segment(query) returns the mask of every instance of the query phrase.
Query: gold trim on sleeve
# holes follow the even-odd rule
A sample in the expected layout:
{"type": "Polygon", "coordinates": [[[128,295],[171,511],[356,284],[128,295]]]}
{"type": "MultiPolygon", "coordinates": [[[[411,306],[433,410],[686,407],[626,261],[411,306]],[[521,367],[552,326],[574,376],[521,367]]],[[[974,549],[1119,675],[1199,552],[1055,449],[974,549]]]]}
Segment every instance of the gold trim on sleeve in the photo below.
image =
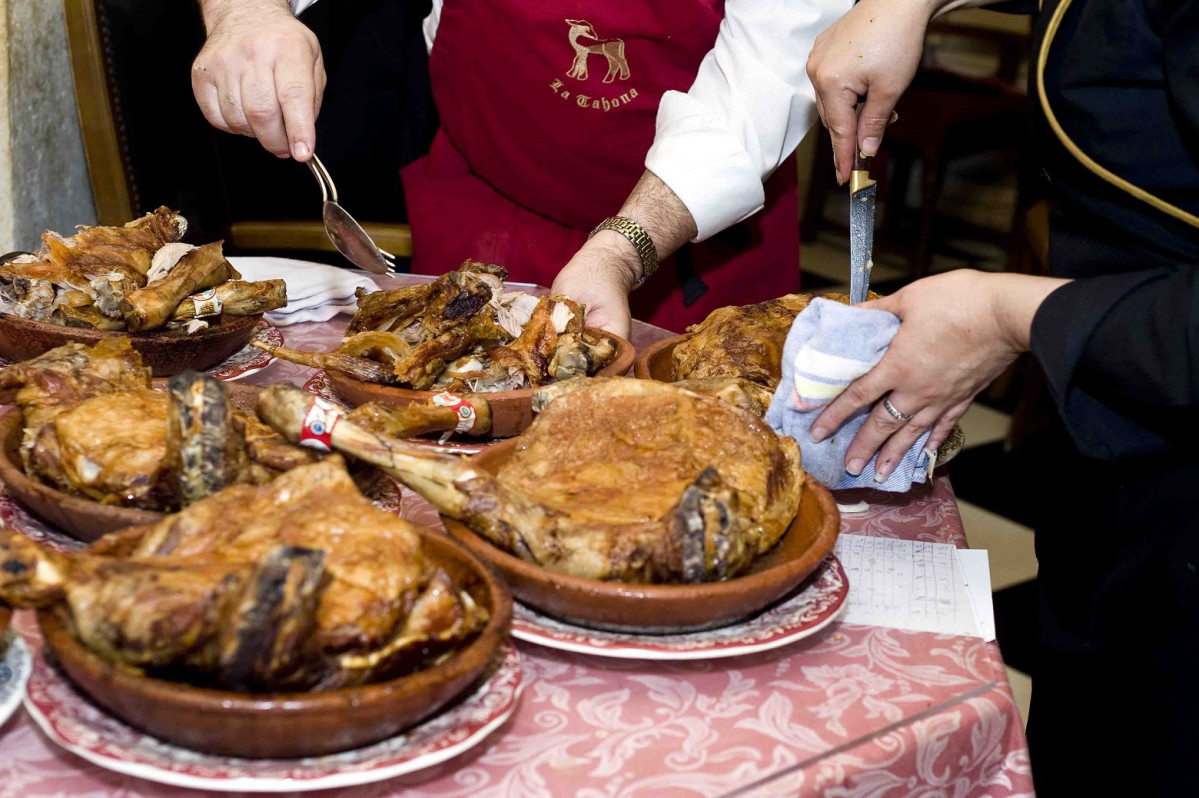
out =
{"type": "Polygon", "coordinates": [[[1051,17],[1046,30],[1045,38],[1038,55],[1036,77],[1040,104],[1051,128],[1066,149],[1086,168],[1107,182],[1158,210],[1192,226],[1199,227],[1199,217],[1171,204],[1122,178],[1100,165],[1078,147],[1065,132],[1058,121],[1049,103],[1045,89],[1044,72],[1052,42],[1072,0],[1061,0],[1051,17]]]}

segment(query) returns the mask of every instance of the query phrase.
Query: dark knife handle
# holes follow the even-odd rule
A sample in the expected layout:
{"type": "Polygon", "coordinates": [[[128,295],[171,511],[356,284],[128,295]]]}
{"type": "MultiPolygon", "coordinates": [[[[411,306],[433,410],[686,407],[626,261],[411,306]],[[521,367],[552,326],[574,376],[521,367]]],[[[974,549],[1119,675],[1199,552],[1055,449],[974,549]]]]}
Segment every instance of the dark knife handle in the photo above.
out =
{"type": "Polygon", "coordinates": [[[852,171],[860,171],[869,173],[873,159],[873,157],[865,156],[859,151],[856,150],[854,155],[852,171]]]}

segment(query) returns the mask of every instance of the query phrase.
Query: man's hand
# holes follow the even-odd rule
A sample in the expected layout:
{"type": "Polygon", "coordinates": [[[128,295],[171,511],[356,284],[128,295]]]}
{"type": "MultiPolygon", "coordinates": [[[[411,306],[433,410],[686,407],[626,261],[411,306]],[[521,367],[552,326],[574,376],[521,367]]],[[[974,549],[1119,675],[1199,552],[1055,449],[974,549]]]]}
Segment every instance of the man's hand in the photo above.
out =
{"type": "Polygon", "coordinates": [[[987,386],[1020,352],[1028,351],[1033,317],[1045,298],[1067,280],[1009,274],[988,274],[967,270],[957,270],[914,282],[893,295],[860,305],[866,308],[892,312],[903,322],[882,359],[870,372],[855,381],[822,412],[810,430],[814,441],[820,441],[862,407],[875,406],[846,452],[846,468],[856,475],[877,451],[876,474],[882,482],[925,430],[932,429],[926,448],[937,450],[977,393],[987,386]],[[895,409],[912,417],[906,423],[892,418],[881,404],[888,397],[895,409]]]}
{"type": "Polygon", "coordinates": [[[920,64],[926,28],[934,10],[934,0],[860,0],[851,10],[817,37],[807,63],[807,71],[815,90],[818,111],[831,136],[838,183],[848,181],[856,148],[869,157],[876,153],[897,101],[911,82],[920,64]],[[857,106],[862,96],[866,98],[859,112],[857,106]]]}
{"type": "Polygon", "coordinates": [[[205,118],[218,129],[256,138],[265,148],[279,157],[307,161],[315,149],[315,120],[318,114],[326,80],[319,44],[314,34],[291,14],[288,4],[282,0],[201,0],[208,37],[192,68],[192,89],[205,118]]]}
{"type": "Polygon", "coordinates": [[[640,260],[631,244],[620,234],[606,229],[588,240],[559,273],[552,287],[552,293],[563,295],[586,305],[586,322],[588,326],[603,329],[628,340],[631,332],[631,317],[629,305],[629,293],[641,270],[640,260]]]}
{"type": "MultiPolygon", "coordinates": [[[[627,339],[632,328],[628,294],[642,277],[642,264],[634,245],[622,235],[610,230],[604,230],[589,239],[562,269],[554,282],[553,291],[587,304],[587,325],[600,328],[627,339]]],[[[652,172],[645,171],[616,215],[633,220],[642,226],[653,241],[660,262],[697,235],[697,226],[691,213],[669,186],[652,172]]]]}

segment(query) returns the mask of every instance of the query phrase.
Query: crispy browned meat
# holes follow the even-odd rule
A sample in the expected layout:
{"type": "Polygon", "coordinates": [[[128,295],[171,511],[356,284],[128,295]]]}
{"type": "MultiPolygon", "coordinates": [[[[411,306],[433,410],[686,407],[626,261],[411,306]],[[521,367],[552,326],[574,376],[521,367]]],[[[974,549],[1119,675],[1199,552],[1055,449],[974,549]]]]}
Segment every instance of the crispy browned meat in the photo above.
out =
{"type": "MultiPolygon", "coordinates": [[[[728,306],[716,309],[702,323],[686,328],[690,336],[675,347],[673,355],[673,381],[710,380],[720,378],[740,378],[759,385],[773,392],[781,378],[781,361],[785,340],[796,317],[816,295],[806,294],[792,294],[749,306],[728,306]]],[[[848,305],[849,297],[845,294],[825,294],[820,297],[848,305]]],[[[870,292],[869,299],[876,299],[880,296],[870,292]]],[[[734,393],[740,402],[745,397],[734,393]]]]}
{"type": "Polygon", "coordinates": [[[0,370],[0,401],[16,401],[24,415],[25,433],[22,452],[26,473],[56,488],[101,502],[154,510],[169,510],[213,492],[230,483],[263,483],[294,466],[312,462],[316,453],[289,443],[264,425],[231,407],[225,388],[212,377],[188,371],[171,379],[176,398],[150,388],[150,376],[126,338],[113,338],[91,347],[68,343],[35,359],[0,370]]]}
{"type": "MultiPolygon", "coordinates": [[[[446,644],[460,643],[482,627],[488,616],[440,570],[425,562],[419,537],[408,523],[376,508],[359,493],[337,457],[299,468],[262,487],[233,486],[141,531],[140,541],[121,558],[87,551],[61,556],[14,532],[0,530],[0,601],[17,607],[63,605],[81,642],[112,662],[231,689],[280,690],[332,688],[386,678],[440,653],[446,644]]],[[[107,539],[95,546],[104,553],[107,539]]]]}
{"type": "Polygon", "coordinates": [[[726,403],[752,413],[763,418],[773,397],[773,391],[766,386],[738,377],[711,377],[713,378],[682,380],[674,383],[680,387],[699,393],[715,397],[726,403]]]}
{"type": "Polygon", "coordinates": [[[91,348],[75,342],[58,347],[35,358],[0,369],[0,402],[14,402],[20,406],[24,414],[26,428],[35,432],[59,414],[89,398],[102,394],[150,388],[150,370],[142,366],[140,354],[134,350],[126,337],[104,339],[91,348]]]}
{"type": "Polygon", "coordinates": [[[240,276],[224,257],[222,250],[222,242],[217,241],[189,251],[163,279],[126,295],[120,306],[128,330],[136,332],[160,327],[171,317],[176,308],[186,297],[199,290],[213,287],[240,276]]]}
{"type": "MultiPolygon", "coordinates": [[[[434,452],[361,428],[345,418],[332,429],[333,446],[380,468],[421,493],[447,515],[463,521],[497,545],[545,567],[587,577],[634,582],[696,581],[732,577],[777,542],[797,512],[802,483],[799,448],[792,439],[778,436],[762,420],[714,399],[663,383],[619,377],[559,383],[545,390],[553,398],[522,437],[523,444],[495,477],[471,465],[470,461],[434,452]]],[[[290,386],[272,386],[259,397],[259,416],[292,440],[298,436],[312,398],[290,386]]]]}
{"type": "Polygon", "coordinates": [[[548,383],[550,376],[550,365],[556,351],[560,335],[582,333],[584,328],[584,310],[581,306],[564,296],[545,296],[540,299],[530,318],[517,338],[509,344],[492,348],[488,353],[495,364],[504,369],[515,369],[525,375],[529,386],[535,387],[548,383]]]}
{"type": "Polygon", "coordinates": [[[61,490],[102,502],[151,509],[173,506],[173,475],[165,462],[168,398],[164,392],[143,389],[138,391],[105,394],[86,400],[61,414],[40,429],[28,454],[26,468],[27,474],[61,490]]]}
{"type": "Polygon", "coordinates": [[[401,333],[409,343],[419,343],[439,335],[452,326],[461,323],[480,310],[491,298],[493,289],[507,279],[508,272],[499,266],[468,260],[456,271],[442,275],[430,283],[373,293],[358,289],[358,309],[347,328],[346,337],[364,332],[377,331],[401,333]]]}

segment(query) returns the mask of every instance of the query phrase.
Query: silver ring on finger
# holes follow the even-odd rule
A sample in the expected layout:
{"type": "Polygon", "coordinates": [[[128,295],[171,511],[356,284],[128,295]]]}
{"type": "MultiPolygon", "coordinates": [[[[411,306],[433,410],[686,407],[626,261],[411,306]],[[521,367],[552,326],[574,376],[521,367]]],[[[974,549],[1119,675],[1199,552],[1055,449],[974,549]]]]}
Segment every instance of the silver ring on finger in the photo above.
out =
{"type": "Polygon", "coordinates": [[[905,423],[909,422],[912,418],[912,414],[903,413],[894,406],[888,398],[884,398],[882,405],[885,411],[895,420],[905,423]]]}

